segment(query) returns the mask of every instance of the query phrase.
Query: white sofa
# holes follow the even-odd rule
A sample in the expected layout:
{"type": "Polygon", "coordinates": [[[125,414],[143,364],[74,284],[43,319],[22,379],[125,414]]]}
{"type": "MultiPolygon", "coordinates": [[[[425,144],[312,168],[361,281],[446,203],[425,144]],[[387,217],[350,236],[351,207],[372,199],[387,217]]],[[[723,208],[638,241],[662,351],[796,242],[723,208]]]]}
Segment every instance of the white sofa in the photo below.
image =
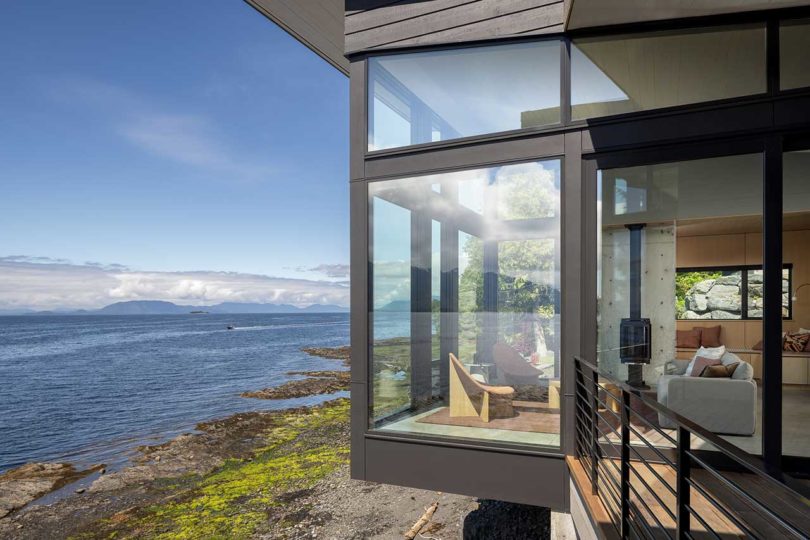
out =
{"type": "MultiPolygon", "coordinates": [[[[707,378],[686,376],[689,360],[676,360],[667,364],[668,372],[659,379],[657,389],[657,399],[661,404],[710,431],[720,434],[753,436],[756,428],[757,400],[757,387],[753,377],[753,367],[732,353],[726,352],[721,361],[724,365],[736,362],[740,363],[730,378],[707,378]]],[[[665,428],[675,428],[677,425],[659,413],[659,424],[665,428]]]]}

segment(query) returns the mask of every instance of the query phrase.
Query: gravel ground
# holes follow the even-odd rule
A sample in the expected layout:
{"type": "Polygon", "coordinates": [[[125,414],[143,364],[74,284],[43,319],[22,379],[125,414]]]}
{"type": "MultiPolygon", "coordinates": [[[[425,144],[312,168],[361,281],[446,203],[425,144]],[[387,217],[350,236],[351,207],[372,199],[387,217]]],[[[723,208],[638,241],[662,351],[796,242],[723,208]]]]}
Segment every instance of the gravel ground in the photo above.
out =
{"type": "Polygon", "coordinates": [[[481,501],[470,497],[350,480],[348,467],[342,467],[304,494],[300,494],[287,509],[289,521],[298,523],[261,537],[263,540],[292,539],[311,539],[315,538],[348,540],[371,539],[387,540],[401,538],[420,518],[427,507],[438,501],[439,505],[431,520],[423,529],[416,539],[431,539],[544,540],[550,538],[548,509],[485,500],[481,501]]]}

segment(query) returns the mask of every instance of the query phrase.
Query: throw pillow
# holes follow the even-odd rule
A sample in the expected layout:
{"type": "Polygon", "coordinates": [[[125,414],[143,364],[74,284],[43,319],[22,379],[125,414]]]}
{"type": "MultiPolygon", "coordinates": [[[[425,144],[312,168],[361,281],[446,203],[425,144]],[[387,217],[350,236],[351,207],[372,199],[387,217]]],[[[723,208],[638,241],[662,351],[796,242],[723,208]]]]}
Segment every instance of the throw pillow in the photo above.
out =
{"type": "Polygon", "coordinates": [[[700,377],[705,369],[710,366],[719,366],[723,367],[720,359],[715,359],[702,357],[698,357],[695,359],[695,363],[691,372],[690,376],[696,377],[700,377]]]}
{"type": "Polygon", "coordinates": [[[783,348],[784,351],[795,352],[803,352],[805,348],[810,340],[810,334],[788,334],[786,337],[783,348]]]}
{"type": "MultiPolygon", "coordinates": [[[[725,346],[719,346],[721,347],[712,348],[700,347],[691,361],[688,366],[685,375],[690,376],[693,374],[693,368],[698,357],[708,358],[720,360],[726,352],[725,346]]],[[[699,376],[701,372],[698,372],[693,375],[699,376]]]]}
{"type": "Polygon", "coordinates": [[[721,346],[720,335],[722,326],[718,326],[702,328],[701,333],[701,346],[706,347],[717,347],[721,346]]]}
{"type": "Polygon", "coordinates": [[[700,347],[700,332],[696,332],[693,328],[693,330],[676,330],[676,347],[681,348],[696,349],[700,347]]]}
{"type": "MultiPolygon", "coordinates": [[[[754,350],[761,351],[763,347],[763,340],[759,340],[752,348],[754,350]]],[[[786,337],[786,333],[782,331],[782,346],[784,346],[784,344],[786,337]]],[[[801,331],[798,333],[810,333],[810,332],[801,332],[801,331]]]]}
{"type": "Polygon", "coordinates": [[[704,368],[700,376],[706,378],[730,378],[738,366],[739,362],[731,364],[723,365],[709,365],[704,368]]]}

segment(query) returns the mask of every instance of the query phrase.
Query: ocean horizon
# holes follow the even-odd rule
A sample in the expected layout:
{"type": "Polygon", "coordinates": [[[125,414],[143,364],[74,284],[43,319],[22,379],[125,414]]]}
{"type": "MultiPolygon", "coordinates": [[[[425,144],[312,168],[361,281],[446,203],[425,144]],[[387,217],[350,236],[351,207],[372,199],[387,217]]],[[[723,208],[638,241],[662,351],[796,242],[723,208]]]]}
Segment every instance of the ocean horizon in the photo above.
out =
{"type": "Polygon", "coordinates": [[[0,408],[4,413],[0,418],[0,472],[30,462],[69,462],[81,467],[104,462],[111,470],[124,465],[139,445],[160,443],[181,433],[193,431],[197,423],[246,411],[273,410],[319,403],[349,393],[272,401],[239,397],[242,392],[276,386],[298,377],[286,375],[289,370],[340,370],[340,362],[312,356],[300,351],[304,347],[335,347],[349,344],[349,315],[345,313],[309,314],[246,314],[86,316],[68,315],[0,316],[0,408]]]}

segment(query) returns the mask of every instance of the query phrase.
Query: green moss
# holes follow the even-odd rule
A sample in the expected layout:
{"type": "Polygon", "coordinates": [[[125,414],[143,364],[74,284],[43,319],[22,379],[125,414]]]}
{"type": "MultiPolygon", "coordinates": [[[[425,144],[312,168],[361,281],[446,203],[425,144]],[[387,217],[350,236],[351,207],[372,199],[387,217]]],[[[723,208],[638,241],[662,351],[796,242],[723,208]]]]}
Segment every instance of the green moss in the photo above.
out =
{"type": "Polygon", "coordinates": [[[349,419],[349,400],[339,400],[324,406],[310,409],[304,413],[292,412],[280,414],[277,425],[266,434],[267,445],[256,450],[251,460],[229,460],[210,474],[199,478],[194,485],[168,502],[150,507],[122,523],[109,519],[99,525],[108,539],[120,531],[123,538],[150,538],[170,540],[239,539],[251,537],[260,527],[269,526],[274,510],[284,504],[277,499],[286,492],[308,488],[348,461],[348,449],[344,443],[334,444],[349,419]]]}

